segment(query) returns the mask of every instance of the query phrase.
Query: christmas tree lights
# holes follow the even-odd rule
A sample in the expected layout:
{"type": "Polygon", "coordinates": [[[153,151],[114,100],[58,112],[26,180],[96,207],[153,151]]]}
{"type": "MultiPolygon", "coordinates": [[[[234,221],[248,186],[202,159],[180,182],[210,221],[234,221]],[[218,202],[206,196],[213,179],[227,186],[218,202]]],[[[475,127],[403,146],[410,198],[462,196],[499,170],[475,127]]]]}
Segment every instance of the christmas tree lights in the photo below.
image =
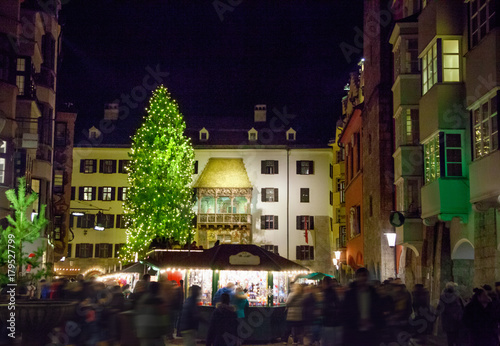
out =
{"type": "Polygon", "coordinates": [[[153,240],[159,237],[172,238],[181,244],[185,244],[191,238],[194,233],[192,222],[194,215],[192,208],[193,204],[191,183],[194,164],[194,151],[190,139],[183,134],[186,126],[177,104],[164,86],[160,86],[153,92],[144,122],[133,137],[130,156],[131,160],[128,170],[128,178],[130,186],[124,206],[127,223],[127,242],[121,252],[121,257],[125,262],[133,261],[137,253],[141,257],[148,249],[153,240]]]}

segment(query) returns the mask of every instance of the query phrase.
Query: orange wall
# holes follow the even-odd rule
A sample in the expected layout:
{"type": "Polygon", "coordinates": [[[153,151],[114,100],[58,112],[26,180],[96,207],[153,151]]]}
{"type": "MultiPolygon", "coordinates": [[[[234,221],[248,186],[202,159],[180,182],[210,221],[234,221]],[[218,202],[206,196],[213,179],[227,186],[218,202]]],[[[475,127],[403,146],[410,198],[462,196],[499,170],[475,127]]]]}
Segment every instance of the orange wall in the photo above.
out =
{"type": "MultiPolygon", "coordinates": [[[[346,225],[348,238],[347,243],[347,249],[346,258],[348,265],[350,256],[356,261],[359,253],[363,259],[360,263],[356,263],[357,266],[364,266],[364,248],[363,211],[363,187],[362,182],[363,178],[362,169],[363,165],[361,157],[360,161],[359,173],[356,166],[357,156],[346,158],[346,168],[345,168],[347,180],[345,200],[346,212],[346,225]],[[352,239],[350,237],[350,208],[354,206],[360,206],[360,234],[352,239]],[[351,164],[355,164],[353,171],[353,177],[350,178],[351,164]]],[[[361,109],[356,109],[351,116],[342,134],[340,141],[345,147],[352,144],[351,139],[352,135],[358,133],[360,139],[358,145],[360,146],[359,151],[362,158],[362,143],[361,139],[362,125],[361,109]]],[[[356,150],[352,150],[356,156],[356,150]]]]}

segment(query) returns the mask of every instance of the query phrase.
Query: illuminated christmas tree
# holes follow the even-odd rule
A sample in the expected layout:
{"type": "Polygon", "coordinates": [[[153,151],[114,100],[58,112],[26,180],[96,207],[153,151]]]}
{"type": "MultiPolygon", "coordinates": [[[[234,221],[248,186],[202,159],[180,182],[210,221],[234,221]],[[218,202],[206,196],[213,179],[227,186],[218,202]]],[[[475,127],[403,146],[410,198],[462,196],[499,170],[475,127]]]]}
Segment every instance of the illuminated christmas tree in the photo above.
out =
{"type": "Polygon", "coordinates": [[[148,249],[153,240],[157,238],[173,238],[183,245],[191,238],[194,232],[192,221],[194,216],[191,184],[194,164],[194,151],[190,139],[183,134],[186,126],[175,99],[174,101],[165,87],[160,86],[154,92],[149,102],[148,113],[143,124],[132,138],[131,159],[129,170],[129,182],[130,186],[124,206],[127,219],[127,242],[122,251],[122,258],[126,261],[132,261],[137,253],[140,258],[148,249]]]}

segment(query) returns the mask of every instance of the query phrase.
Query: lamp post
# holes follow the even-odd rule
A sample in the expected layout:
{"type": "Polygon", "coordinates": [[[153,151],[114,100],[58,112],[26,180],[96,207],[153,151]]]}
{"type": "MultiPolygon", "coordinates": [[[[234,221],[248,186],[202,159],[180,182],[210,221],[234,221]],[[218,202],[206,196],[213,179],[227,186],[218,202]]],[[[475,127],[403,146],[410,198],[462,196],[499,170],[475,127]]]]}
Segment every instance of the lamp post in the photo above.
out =
{"type": "Polygon", "coordinates": [[[390,232],[392,233],[385,233],[385,235],[387,238],[388,243],[390,248],[394,248],[394,256],[395,274],[395,278],[397,278],[397,250],[395,244],[396,246],[396,233],[394,232],[390,232]]]}

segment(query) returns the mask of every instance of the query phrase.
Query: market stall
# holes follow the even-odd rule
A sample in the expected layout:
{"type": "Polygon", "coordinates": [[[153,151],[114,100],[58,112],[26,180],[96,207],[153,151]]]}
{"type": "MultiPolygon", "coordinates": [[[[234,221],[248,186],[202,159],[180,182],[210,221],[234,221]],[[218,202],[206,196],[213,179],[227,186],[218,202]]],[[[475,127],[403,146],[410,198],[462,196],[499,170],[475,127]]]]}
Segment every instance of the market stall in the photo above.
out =
{"type": "Polygon", "coordinates": [[[118,285],[122,287],[126,285],[130,285],[130,290],[133,292],[136,282],[140,280],[144,274],[148,273],[151,277],[151,281],[157,281],[158,276],[158,272],[146,264],[138,262],[124,266],[121,270],[103,275],[99,276],[96,280],[103,282],[108,286],[118,285]]]}
{"type": "MultiPolygon", "coordinates": [[[[181,272],[184,277],[186,293],[189,286],[196,285],[202,287],[201,308],[206,321],[208,322],[213,311],[212,300],[215,293],[219,288],[224,287],[230,282],[247,290],[248,299],[250,304],[248,316],[258,322],[259,326],[251,327],[246,341],[265,341],[280,337],[284,326],[284,309],[290,283],[294,281],[297,275],[307,273],[308,269],[280,256],[255,245],[236,245],[223,244],[207,250],[196,250],[192,251],[159,249],[151,251],[145,261],[149,265],[160,272],[160,276],[181,272]]],[[[202,324],[199,331],[199,337],[204,338],[207,326],[202,324]]]]}

